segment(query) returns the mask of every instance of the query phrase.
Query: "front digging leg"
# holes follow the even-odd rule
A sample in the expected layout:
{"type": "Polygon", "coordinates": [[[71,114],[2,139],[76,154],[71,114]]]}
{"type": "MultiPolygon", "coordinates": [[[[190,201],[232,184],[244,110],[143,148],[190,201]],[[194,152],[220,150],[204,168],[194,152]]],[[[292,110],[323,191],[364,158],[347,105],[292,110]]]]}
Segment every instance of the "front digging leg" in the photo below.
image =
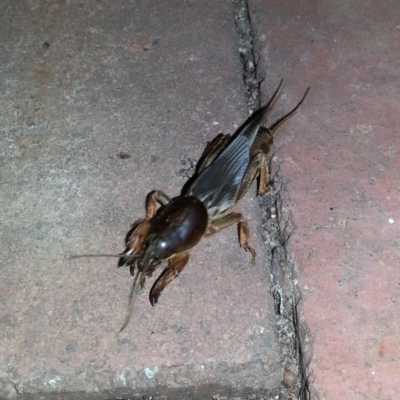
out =
{"type": "Polygon", "coordinates": [[[218,232],[228,227],[236,224],[238,225],[239,241],[240,245],[246,252],[250,252],[252,256],[251,264],[255,264],[256,251],[248,244],[249,230],[248,225],[246,220],[241,213],[231,213],[211,222],[206,232],[206,236],[209,236],[218,232]]]}
{"type": "Polygon", "coordinates": [[[151,228],[151,218],[156,214],[156,204],[157,202],[163,205],[169,204],[170,199],[166,194],[160,191],[151,191],[146,198],[146,217],[138,220],[131,225],[131,228],[126,237],[126,249],[123,254],[122,254],[118,264],[119,267],[130,266],[130,272],[133,277],[135,274],[136,263],[140,256],[141,248],[145,239],[149,233],[151,228]]]}
{"type": "Polygon", "coordinates": [[[164,192],[155,190],[149,193],[146,198],[146,220],[149,220],[155,215],[156,211],[156,206],[157,202],[163,206],[167,205],[170,201],[170,199],[164,192]]]}
{"type": "Polygon", "coordinates": [[[161,274],[155,282],[150,292],[149,296],[150,302],[153,306],[157,303],[160,296],[162,292],[165,288],[172,280],[176,278],[183,269],[187,263],[189,258],[189,252],[183,252],[174,255],[170,257],[168,261],[168,265],[161,274]]]}

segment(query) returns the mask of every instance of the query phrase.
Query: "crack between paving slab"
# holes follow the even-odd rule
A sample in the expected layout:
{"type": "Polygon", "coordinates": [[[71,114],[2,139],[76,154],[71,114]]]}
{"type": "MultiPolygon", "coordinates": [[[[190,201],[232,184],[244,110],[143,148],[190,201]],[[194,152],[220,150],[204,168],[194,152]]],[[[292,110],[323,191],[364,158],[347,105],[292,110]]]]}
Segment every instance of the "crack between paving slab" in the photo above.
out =
{"type": "Polygon", "coordinates": [[[235,17],[235,23],[238,36],[239,46],[239,52],[243,70],[243,80],[246,92],[246,100],[250,114],[255,108],[259,108],[259,101],[260,86],[264,78],[258,76],[258,66],[259,58],[254,51],[252,30],[250,16],[246,0],[233,0],[233,5],[235,17]]]}
{"type": "MultiPolygon", "coordinates": [[[[266,195],[259,197],[262,215],[263,240],[265,244],[270,267],[271,289],[274,301],[277,327],[282,360],[282,379],[279,399],[284,400],[310,400],[308,367],[311,357],[311,344],[306,325],[299,321],[298,306],[301,299],[301,294],[297,284],[296,274],[294,264],[289,258],[287,252],[287,244],[294,227],[290,211],[284,207],[281,194],[283,192],[284,186],[278,170],[273,179],[273,185],[266,195]]],[[[248,5],[248,0],[233,0],[236,27],[239,44],[239,52],[243,70],[243,80],[246,92],[246,97],[249,113],[260,107],[260,87],[263,79],[258,68],[260,58],[254,48],[254,37],[248,5]]]]}

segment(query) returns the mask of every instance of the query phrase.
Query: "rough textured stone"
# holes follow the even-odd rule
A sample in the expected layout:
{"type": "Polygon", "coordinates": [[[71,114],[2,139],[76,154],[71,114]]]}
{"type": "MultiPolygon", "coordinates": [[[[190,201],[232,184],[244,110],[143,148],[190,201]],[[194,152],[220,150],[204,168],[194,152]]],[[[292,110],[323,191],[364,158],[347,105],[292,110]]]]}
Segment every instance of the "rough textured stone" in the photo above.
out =
{"type": "Polygon", "coordinates": [[[134,320],[122,334],[117,334],[124,316],[131,279],[127,270],[117,270],[115,259],[69,259],[70,255],[86,253],[117,253],[123,250],[124,237],[132,221],[143,216],[145,194],[155,188],[176,196],[184,183],[189,158],[198,158],[207,141],[221,131],[232,132],[247,116],[232,8],[228,1],[117,2],[105,1],[18,1],[1,1],[1,132],[0,143],[1,183],[0,206],[1,235],[0,330],[0,398],[78,398],[102,399],[106,396],[169,395],[175,398],[216,394],[264,393],[279,386],[281,378],[280,361],[268,276],[260,240],[259,213],[253,192],[238,206],[250,220],[251,240],[259,255],[256,266],[249,265],[249,255],[239,248],[234,227],[201,242],[192,253],[189,265],[163,294],[158,305],[152,309],[145,294],[137,301],[134,320]]]}
{"type": "Polygon", "coordinates": [[[400,147],[399,86],[400,23],[397,2],[327,1],[291,2],[251,0],[250,8],[261,59],[257,72],[266,74],[262,94],[270,93],[281,78],[289,78],[278,113],[288,109],[298,101],[307,86],[312,86],[312,93],[297,116],[291,120],[277,142],[275,169],[279,164],[281,176],[287,180],[286,205],[291,209],[296,227],[289,244],[299,272],[299,284],[303,292],[302,317],[308,324],[313,342],[313,356],[310,366],[313,398],[332,399],[397,399],[400,388],[400,317],[398,306],[400,290],[399,251],[400,238],[399,151],[400,147]]]}

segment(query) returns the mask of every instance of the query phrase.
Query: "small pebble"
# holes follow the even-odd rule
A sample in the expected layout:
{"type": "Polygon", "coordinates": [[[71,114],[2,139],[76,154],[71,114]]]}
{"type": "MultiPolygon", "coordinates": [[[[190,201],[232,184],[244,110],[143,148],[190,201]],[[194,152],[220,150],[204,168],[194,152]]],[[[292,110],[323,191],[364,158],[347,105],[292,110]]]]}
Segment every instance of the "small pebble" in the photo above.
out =
{"type": "Polygon", "coordinates": [[[391,224],[393,224],[394,223],[394,219],[390,218],[388,222],[391,224]]]}
{"type": "Polygon", "coordinates": [[[247,70],[251,72],[254,71],[254,64],[250,59],[247,63],[247,70]]]}

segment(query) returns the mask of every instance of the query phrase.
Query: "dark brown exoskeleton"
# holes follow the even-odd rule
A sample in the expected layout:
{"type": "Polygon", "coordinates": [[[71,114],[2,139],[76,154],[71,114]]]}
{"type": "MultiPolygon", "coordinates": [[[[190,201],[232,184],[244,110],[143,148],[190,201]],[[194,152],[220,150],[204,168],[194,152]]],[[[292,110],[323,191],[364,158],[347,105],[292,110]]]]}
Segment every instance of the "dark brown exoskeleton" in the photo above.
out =
{"type": "Polygon", "coordinates": [[[269,174],[267,164],[272,150],[274,134],[301,106],[309,90],[309,87],[296,107],[268,128],[260,126],[271,110],[278,98],[282,85],[282,80],[266,106],[253,113],[234,135],[221,134],[208,144],[196,167],[196,172],[190,183],[185,185],[181,195],[171,199],[161,191],[154,191],[148,194],[146,201],[146,217],[134,223],[126,239],[126,250],[120,255],[119,267],[128,266],[134,279],[129,298],[129,307],[121,331],[128,325],[132,311],[138,284],[143,288],[146,277],[151,277],[154,271],[163,263],[167,263],[164,269],[151,288],[149,296],[152,305],[157,303],[161,293],[172,280],[177,277],[189,260],[189,250],[197,244],[203,236],[211,235],[234,224],[238,225],[240,246],[251,253],[253,263],[256,255],[254,250],[248,243],[249,229],[243,214],[230,211],[245,194],[255,179],[259,176],[258,194],[266,193],[269,174]],[[162,206],[156,210],[157,202],[162,206]]]}

